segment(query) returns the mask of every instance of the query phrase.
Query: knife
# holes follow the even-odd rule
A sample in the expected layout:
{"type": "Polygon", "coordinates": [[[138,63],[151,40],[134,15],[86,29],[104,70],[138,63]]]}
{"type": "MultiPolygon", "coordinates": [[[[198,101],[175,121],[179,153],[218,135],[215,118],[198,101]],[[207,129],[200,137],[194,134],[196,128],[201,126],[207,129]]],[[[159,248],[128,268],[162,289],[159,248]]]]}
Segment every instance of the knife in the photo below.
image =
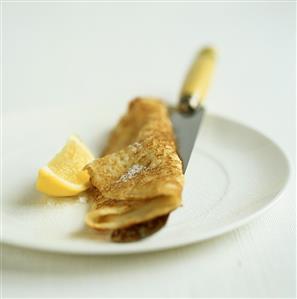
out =
{"type": "MultiPolygon", "coordinates": [[[[170,114],[176,136],[178,153],[183,163],[183,172],[185,173],[191,154],[198,132],[205,110],[203,106],[204,101],[209,84],[212,77],[215,61],[215,51],[211,48],[204,48],[199,52],[186,77],[182,87],[177,107],[170,107],[170,114]]],[[[139,240],[149,236],[161,229],[166,224],[169,214],[167,214],[145,222],[137,224],[127,228],[118,229],[114,231],[111,236],[111,240],[115,242],[129,242],[139,240]]]]}
{"type": "Polygon", "coordinates": [[[170,109],[172,122],[176,137],[178,153],[183,163],[183,172],[185,173],[196,139],[203,117],[205,111],[204,106],[204,102],[209,85],[212,78],[216,58],[216,54],[214,48],[203,48],[196,57],[188,73],[182,86],[178,106],[170,109]]]}

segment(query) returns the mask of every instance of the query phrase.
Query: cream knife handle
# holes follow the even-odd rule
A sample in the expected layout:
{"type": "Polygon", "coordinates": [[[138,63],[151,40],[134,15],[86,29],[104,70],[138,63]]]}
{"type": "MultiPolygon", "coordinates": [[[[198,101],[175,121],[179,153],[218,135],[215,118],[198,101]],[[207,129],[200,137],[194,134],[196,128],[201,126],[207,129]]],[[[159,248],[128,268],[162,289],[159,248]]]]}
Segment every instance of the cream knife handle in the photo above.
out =
{"type": "Polygon", "coordinates": [[[210,82],[212,77],[216,58],[216,54],[214,48],[204,48],[199,52],[192,65],[187,75],[181,90],[180,99],[180,103],[179,107],[183,112],[194,111],[198,106],[203,104],[208,88],[210,82]]]}

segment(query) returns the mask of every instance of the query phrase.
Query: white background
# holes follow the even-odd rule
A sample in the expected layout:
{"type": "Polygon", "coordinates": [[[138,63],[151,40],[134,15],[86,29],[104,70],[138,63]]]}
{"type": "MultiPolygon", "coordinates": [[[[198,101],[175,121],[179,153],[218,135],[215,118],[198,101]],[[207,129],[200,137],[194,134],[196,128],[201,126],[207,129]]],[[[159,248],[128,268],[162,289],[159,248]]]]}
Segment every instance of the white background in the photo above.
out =
{"type": "Polygon", "coordinates": [[[129,256],[91,257],[61,255],[37,252],[3,245],[3,297],[113,297],[153,296],[174,297],[295,297],[296,264],[295,153],[295,3],[289,3],[133,3],[5,3],[3,5],[3,113],[38,106],[48,107],[59,105],[65,106],[79,103],[97,106],[115,98],[123,108],[130,98],[136,95],[158,95],[174,103],[188,65],[198,48],[206,44],[213,44],[219,51],[219,60],[215,78],[207,100],[207,110],[238,120],[259,130],[270,137],[282,147],[290,160],[292,172],[290,181],[278,204],[263,216],[240,229],[216,239],[183,248],[156,253],[129,256]]]}

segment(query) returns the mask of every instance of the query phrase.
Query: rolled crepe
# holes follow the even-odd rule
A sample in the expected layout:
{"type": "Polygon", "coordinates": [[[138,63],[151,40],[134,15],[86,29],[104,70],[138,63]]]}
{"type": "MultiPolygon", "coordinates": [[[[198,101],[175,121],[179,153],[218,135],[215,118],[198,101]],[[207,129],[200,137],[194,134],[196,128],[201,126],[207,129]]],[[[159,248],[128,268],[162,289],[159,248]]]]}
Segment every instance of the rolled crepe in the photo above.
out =
{"type": "Polygon", "coordinates": [[[111,134],[106,147],[101,158],[95,160],[86,166],[90,175],[91,189],[89,193],[91,208],[86,217],[87,225],[98,230],[111,231],[127,228],[168,215],[172,211],[181,205],[181,197],[184,180],[182,169],[182,163],[176,151],[175,139],[171,122],[168,116],[167,106],[157,99],[138,98],[130,102],[127,113],[121,119],[111,134]]]}

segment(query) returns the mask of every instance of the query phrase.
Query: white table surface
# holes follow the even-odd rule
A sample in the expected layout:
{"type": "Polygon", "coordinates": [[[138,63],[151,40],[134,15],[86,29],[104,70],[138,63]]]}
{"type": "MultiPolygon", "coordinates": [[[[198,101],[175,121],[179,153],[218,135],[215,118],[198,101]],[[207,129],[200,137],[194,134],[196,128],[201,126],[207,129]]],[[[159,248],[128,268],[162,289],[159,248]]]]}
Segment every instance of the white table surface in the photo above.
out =
{"type": "Polygon", "coordinates": [[[3,2],[3,113],[38,106],[69,105],[82,102],[90,105],[116,97],[123,107],[128,99],[139,94],[153,94],[175,101],[184,73],[197,48],[209,43],[214,44],[218,49],[220,57],[215,78],[207,102],[208,110],[243,122],[259,130],[270,137],[282,147],[290,160],[292,172],[290,181],[278,204],[258,219],[233,232],[206,242],[182,248],[155,253],[126,256],[75,256],[46,253],[3,245],[2,250],[2,287],[3,297],[219,297],[296,297],[296,254],[295,133],[295,3],[156,3],[152,4],[144,3],[92,3],[13,3],[3,2]]]}

